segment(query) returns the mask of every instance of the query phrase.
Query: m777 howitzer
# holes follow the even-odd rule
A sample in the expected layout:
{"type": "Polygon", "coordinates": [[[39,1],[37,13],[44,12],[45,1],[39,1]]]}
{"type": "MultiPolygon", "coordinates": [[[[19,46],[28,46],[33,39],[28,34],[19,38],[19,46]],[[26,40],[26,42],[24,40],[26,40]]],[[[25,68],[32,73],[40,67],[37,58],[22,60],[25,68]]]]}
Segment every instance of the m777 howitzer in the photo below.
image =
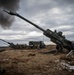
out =
{"type": "Polygon", "coordinates": [[[0,39],[2,41],[10,45],[8,46],[11,47],[13,49],[23,49],[27,48],[27,45],[25,44],[17,44],[19,43],[15,44],[11,42],[11,43],[6,41],[2,39],[0,39]]]}
{"type": "Polygon", "coordinates": [[[4,10],[5,12],[11,15],[17,16],[18,17],[24,20],[37,28],[42,31],[45,36],[49,38],[50,38],[50,40],[56,44],[56,48],[58,51],[62,51],[63,48],[65,48],[70,51],[73,50],[74,50],[74,46],[71,41],[67,40],[62,34],[62,32],[56,32],[56,29],[55,31],[51,31],[50,29],[45,30],[32,22],[18,14],[19,13],[16,13],[9,11],[4,10]]]}
{"type": "Polygon", "coordinates": [[[15,45],[12,43],[6,41],[2,39],[0,39],[2,41],[10,45],[8,46],[12,48],[15,49],[15,45]]]}

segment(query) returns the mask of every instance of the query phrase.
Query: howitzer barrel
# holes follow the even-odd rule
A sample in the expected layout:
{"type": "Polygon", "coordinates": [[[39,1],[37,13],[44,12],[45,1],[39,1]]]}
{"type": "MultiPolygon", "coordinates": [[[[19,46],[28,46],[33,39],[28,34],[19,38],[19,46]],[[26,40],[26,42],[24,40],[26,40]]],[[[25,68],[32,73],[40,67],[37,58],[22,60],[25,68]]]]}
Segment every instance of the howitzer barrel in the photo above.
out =
{"type": "Polygon", "coordinates": [[[45,30],[32,22],[29,20],[23,17],[17,13],[16,13],[9,11],[4,10],[5,12],[11,15],[14,15],[21,18],[22,19],[31,24],[42,31],[45,32],[45,30]]]}
{"type": "Polygon", "coordinates": [[[0,40],[5,42],[9,44],[10,43],[2,39],[0,39],[0,40]]]}
{"type": "Polygon", "coordinates": [[[18,14],[16,15],[21,18],[34,26],[44,32],[46,31],[40,27],[27,19],[23,17],[18,14]]]}
{"type": "Polygon", "coordinates": [[[15,45],[12,43],[6,41],[2,39],[0,39],[2,41],[10,45],[9,46],[9,47],[14,48],[15,48],[15,45]]]}

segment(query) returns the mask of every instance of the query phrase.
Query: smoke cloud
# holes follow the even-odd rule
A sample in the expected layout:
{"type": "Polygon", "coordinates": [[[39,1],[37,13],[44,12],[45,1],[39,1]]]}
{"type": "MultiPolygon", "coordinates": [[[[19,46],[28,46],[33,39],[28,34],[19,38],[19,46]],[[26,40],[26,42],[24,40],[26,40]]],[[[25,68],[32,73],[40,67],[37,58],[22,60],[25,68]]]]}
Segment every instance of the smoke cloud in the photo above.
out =
{"type": "Polygon", "coordinates": [[[0,0],[0,23],[1,27],[6,28],[10,27],[12,24],[14,20],[14,17],[11,16],[4,12],[3,9],[16,12],[18,10],[19,6],[19,1],[21,0],[0,0]]]}

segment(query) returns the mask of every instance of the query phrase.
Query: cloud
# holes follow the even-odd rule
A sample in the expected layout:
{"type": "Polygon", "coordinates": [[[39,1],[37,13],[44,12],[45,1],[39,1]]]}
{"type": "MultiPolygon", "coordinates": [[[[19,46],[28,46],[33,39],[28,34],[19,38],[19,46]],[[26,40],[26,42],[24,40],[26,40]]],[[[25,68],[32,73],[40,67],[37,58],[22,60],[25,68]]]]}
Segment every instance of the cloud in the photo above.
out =
{"type": "Polygon", "coordinates": [[[8,0],[0,0],[0,23],[1,27],[6,28],[10,27],[12,24],[14,20],[14,17],[12,17],[2,10],[7,10],[16,12],[17,9],[18,11],[19,5],[19,0],[10,0],[12,1],[8,0]]]}
{"type": "Polygon", "coordinates": [[[17,40],[29,38],[33,38],[37,37],[42,36],[42,34],[38,32],[34,31],[27,34],[27,32],[23,31],[19,31],[7,30],[3,30],[2,32],[1,30],[0,38],[8,40],[17,40]]]}

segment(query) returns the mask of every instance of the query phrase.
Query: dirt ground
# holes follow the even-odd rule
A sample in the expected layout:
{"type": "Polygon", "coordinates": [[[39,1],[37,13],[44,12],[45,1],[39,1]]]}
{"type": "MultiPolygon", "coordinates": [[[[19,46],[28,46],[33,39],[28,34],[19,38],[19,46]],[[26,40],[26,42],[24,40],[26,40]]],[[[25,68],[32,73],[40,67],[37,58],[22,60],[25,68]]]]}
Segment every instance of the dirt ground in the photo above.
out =
{"type": "Polygon", "coordinates": [[[62,53],[57,55],[51,54],[45,54],[42,52],[49,52],[47,51],[54,49],[52,48],[56,48],[51,46],[46,49],[36,50],[38,49],[28,50],[23,49],[25,50],[14,50],[6,49],[5,51],[1,52],[0,53],[0,67],[4,68],[5,69],[5,73],[2,74],[5,75],[74,75],[74,72],[69,72],[68,70],[62,69],[61,68],[59,62],[60,57],[64,56],[66,55],[62,53]]]}

